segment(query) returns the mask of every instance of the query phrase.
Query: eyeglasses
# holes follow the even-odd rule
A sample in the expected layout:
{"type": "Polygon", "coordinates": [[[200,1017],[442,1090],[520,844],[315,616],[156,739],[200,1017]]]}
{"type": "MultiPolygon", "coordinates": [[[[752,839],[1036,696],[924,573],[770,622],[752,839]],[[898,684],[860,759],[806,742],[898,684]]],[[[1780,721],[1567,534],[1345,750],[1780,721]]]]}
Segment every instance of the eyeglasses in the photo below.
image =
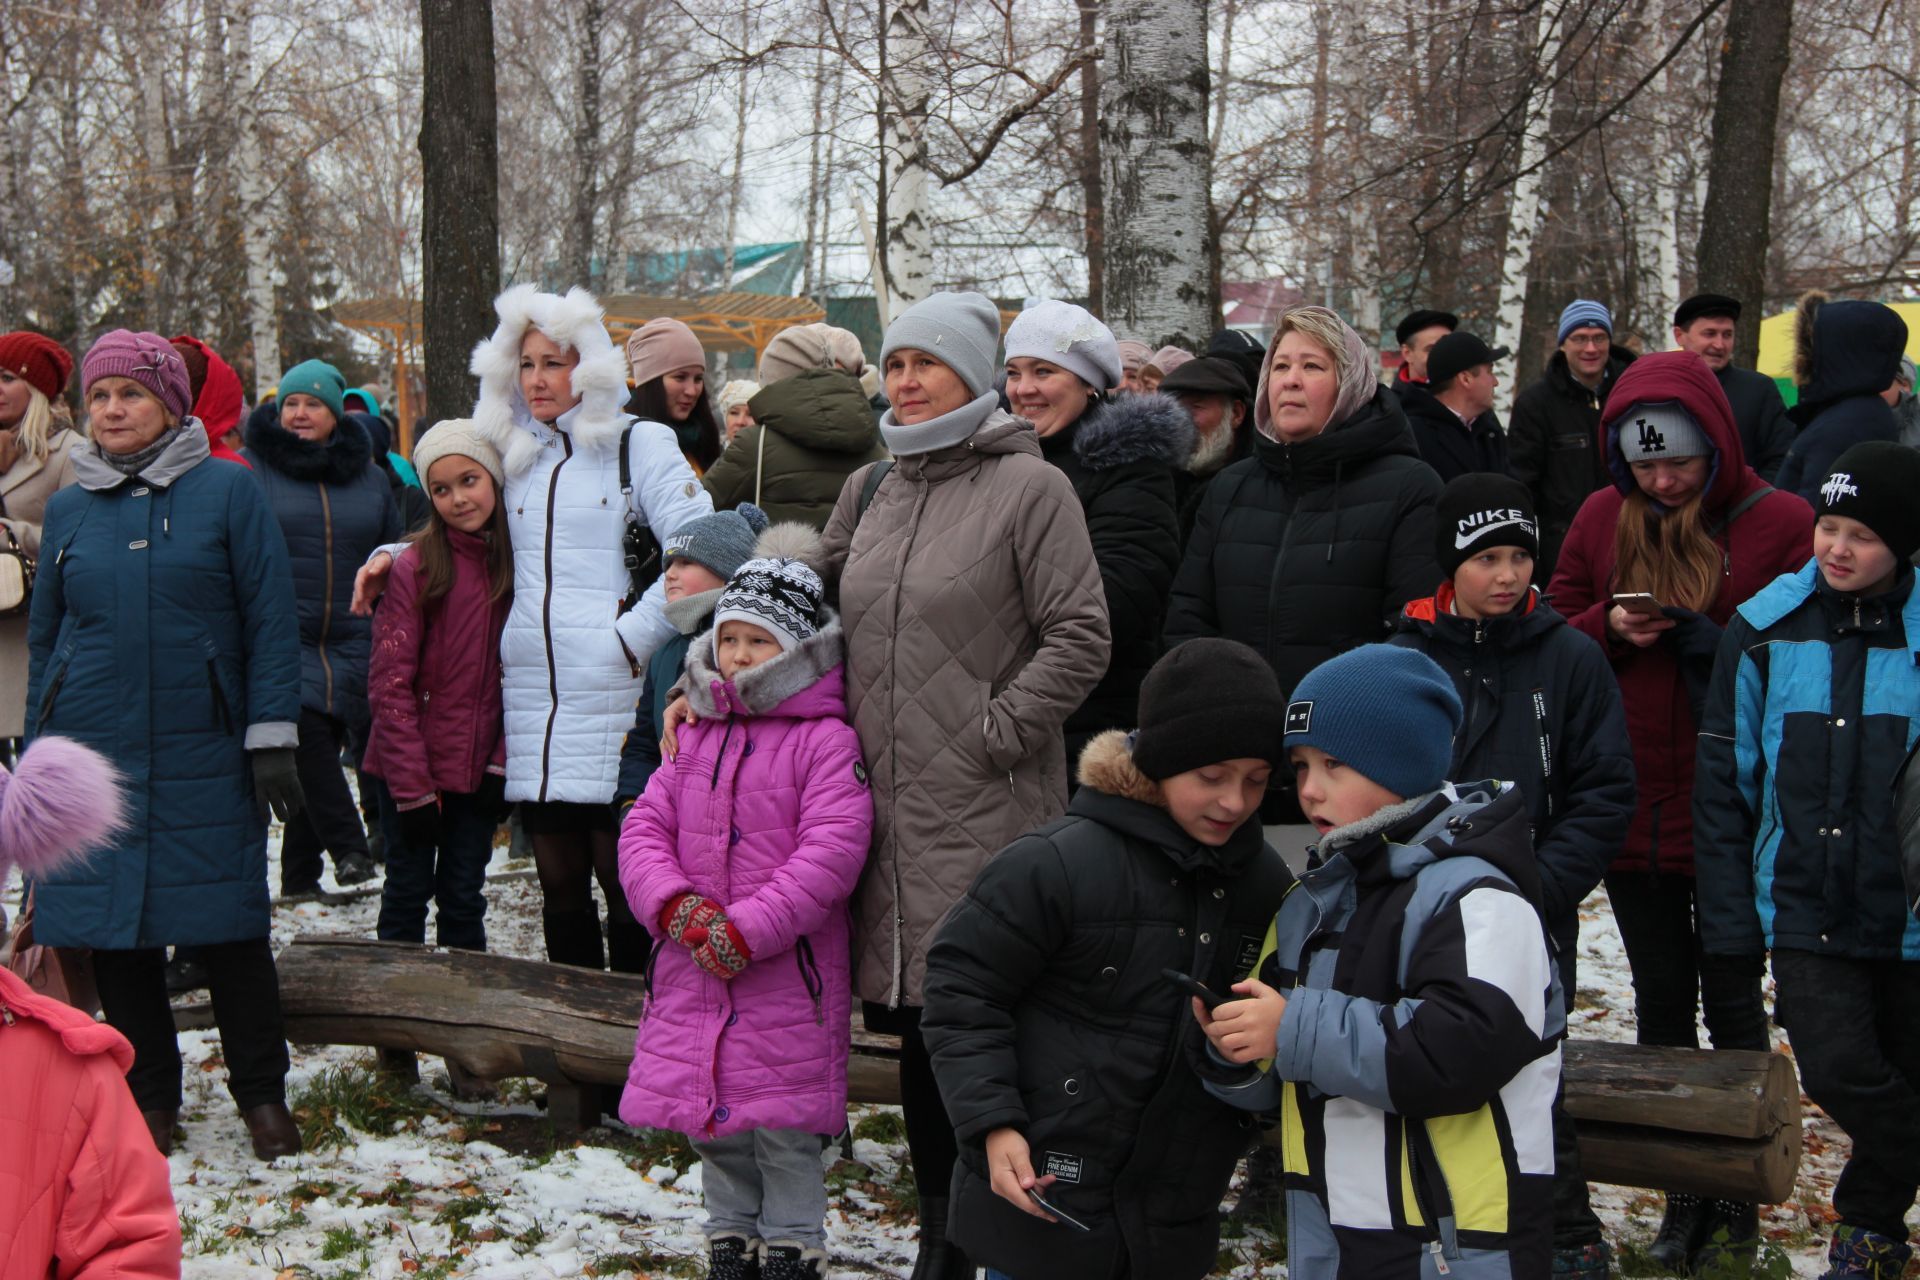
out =
{"type": "Polygon", "coordinates": [[[1604,333],[1590,335],[1576,334],[1569,335],[1566,342],[1578,347],[1602,347],[1610,345],[1611,341],[1610,335],[1604,333]]]}

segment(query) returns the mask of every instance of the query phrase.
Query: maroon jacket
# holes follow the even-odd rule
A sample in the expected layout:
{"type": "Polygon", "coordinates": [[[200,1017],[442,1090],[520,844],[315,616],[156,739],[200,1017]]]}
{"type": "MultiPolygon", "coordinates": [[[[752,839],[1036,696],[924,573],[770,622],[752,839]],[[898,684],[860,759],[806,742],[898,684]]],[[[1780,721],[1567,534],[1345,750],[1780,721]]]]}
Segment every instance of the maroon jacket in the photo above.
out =
{"type": "MultiPolygon", "coordinates": [[[[1702,426],[1715,448],[1705,505],[1725,555],[1720,594],[1706,615],[1723,627],[1735,609],[1781,574],[1798,570],[1811,557],[1813,510],[1798,496],[1783,491],[1769,492],[1727,525],[1728,516],[1749,496],[1765,489],[1767,483],[1748,467],[1727,397],[1703,361],[1684,351],[1641,356],[1622,372],[1605,405],[1599,430],[1602,453],[1615,486],[1590,494],[1576,516],[1560,554],[1549,594],[1554,607],[1605,648],[1622,690],[1638,783],[1638,806],[1623,849],[1611,870],[1694,871],[1691,810],[1697,729],[1678,647],[1684,623],[1644,650],[1611,638],[1606,621],[1613,591],[1615,530],[1625,497],[1636,485],[1618,446],[1619,423],[1634,404],[1678,401],[1702,426]]],[[[1695,650],[1710,669],[1715,637],[1696,638],[1695,650]]]]}
{"type": "Polygon", "coordinates": [[[454,552],[455,576],[450,592],[426,613],[419,600],[425,577],[415,548],[409,547],[397,560],[375,618],[368,686],[372,723],[364,763],[365,771],[385,779],[400,809],[423,806],[443,792],[477,792],[486,772],[504,774],[505,742],[503,725],[500,642],[511,600],[488,601],[487,544],[481,536],[446,530],[454,552]]]}

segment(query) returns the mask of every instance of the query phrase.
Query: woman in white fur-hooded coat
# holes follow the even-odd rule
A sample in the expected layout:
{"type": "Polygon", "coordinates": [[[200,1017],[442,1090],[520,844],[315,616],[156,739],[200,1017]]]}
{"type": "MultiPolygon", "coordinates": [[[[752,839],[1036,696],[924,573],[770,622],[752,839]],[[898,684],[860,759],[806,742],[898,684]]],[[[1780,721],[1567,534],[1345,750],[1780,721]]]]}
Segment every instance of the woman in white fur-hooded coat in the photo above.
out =
{"type": "Polygon", "coordinates": [[[664,585],[657,581],[625,613],[619,610],[631,587],[622,549],[627,503],[659,540],[713,508],[666,425],[631,419],[621,410],[627,395],[625,355],[610,340],[597,299],[578,287],[561,296],[521,284],[495,298],[500,325],[474,352],[470,370],[481,379],[474,425],[500,452],[505,472],[504,497],[514,562],[514,597],[501,645],[507,748],[506,799],[522,802],[522,820],[533,840],[544,894],[550,959],[598,968],[600,947],[587,878],[596,871],[609,902],[609,950],[617,970],[638,971],[645,961],[646,937],[619,897],[613,807],[620,753],[649,656],[676,629],[664,618],[664,585]],[[630,423],[631,496],[621,493],[617,450],[630,423]],[[528,341],[537,331],[553,348],[528,341]]]}

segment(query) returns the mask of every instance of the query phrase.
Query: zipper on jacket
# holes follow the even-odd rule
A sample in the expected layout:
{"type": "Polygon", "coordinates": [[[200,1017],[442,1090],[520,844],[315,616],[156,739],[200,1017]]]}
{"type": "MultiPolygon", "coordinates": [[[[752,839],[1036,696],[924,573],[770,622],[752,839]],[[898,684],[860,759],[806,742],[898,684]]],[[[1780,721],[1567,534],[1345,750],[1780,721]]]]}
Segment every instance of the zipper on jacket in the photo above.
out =
{"type": "MultiPolygon", "coordinates": [[[[898,824],[890,820],[889,829],[893,834],[893,851],[888,863],[892,891],[891,988],[888,1009],[899,1009],[902,1004],[905,966],[902,945],[904,927],[899,870],[898,824]]],[[[892,580],[893,600],[889,634],[897,645],[905,569],[910,559],[930,488],[923,472],[914,479],[916,496],[892,580]]],[[[888,664],[889,726],[897,722],[897,686],[890,654],[888,664]]],[[[889,730],[888,739],[891,777],[898,779],[898,734],[889,730]]]]}
{"type": "Polygon", "coordinates": [[[801,937],[795,951],[797,967],[813,1006],[817,1025],[824,1025],[822,998],[824,987],[809,939],[801,937]]]}
{"type": "Polygon", "coordinates": [[[63,684],[71,664],[71,657],[49,684],[42,698],[35,720],[36,729],[44,734],[57,695],[63,684]]]}
{"type": "Polygon", "coordinates": [[[572,456],[570,436],[555,429],[565,451],[550,473],[545,518],[545,543],[543,551],[543,582],[542,625],[546,662],[549,678],[550,707],[544,733],[541,757],[541,774],[538,802],[545,803],[547,798],[552,740],[559,702],[552,619],[555,506],[560,470],[572,456]]]}
{"type": "Polygon", "coordinates": [[[234,732],[234,726],[229,705],[218,679],[216,661],[213,657],[208,657],[206,663],[209,687],[215,713],[216,722],[222,733],[230,735],[234,732]]]}
{"type": "Polygon", "coordinates": [[[318,647],[318,657],[323,672],[324,706],[330,714],[333,706],[333,674],[327,651],[330,626],[332,594],[334,589],[333,534],[329,496],[326,483],[317,485],[323,517],[323,564],[324,582],[323,607],[318,647]]]}

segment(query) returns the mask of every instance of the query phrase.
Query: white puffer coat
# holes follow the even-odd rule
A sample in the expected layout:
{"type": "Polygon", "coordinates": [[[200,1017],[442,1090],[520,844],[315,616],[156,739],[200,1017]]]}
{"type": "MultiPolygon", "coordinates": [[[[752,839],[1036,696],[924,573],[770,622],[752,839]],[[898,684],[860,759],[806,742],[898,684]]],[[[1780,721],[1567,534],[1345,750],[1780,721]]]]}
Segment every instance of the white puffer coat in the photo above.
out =
{"type": "Polygon", "coordinates": [[[664,585],[657,580],[634,607],[616,617],[629,585],[622,544],[626,517],[618,470],[618,444],[629,423],[633,509],[661,542],[688,521],[712,513],[711,501],[683,457],[669,428],[624,414],[626,360],[604,329],[602,309],[592,295],[576,287],[563,297],[523,285],[506,290],[494,302],[501,321],[493,336],[476,347],[470,368],[481,380],[475,427],[500,450],[506,473],[505,497],[515,570],[514,599],[501,643],[507,746],[507,799],[602,804],[614,797],[622,740],[631,723],[646,660],[675,630],[663,617],[664,585]],[[520,343],[529,327],[581,355],[571,383],[582,400],[550,426],[534,421],[519,388],[520,343]]]}

